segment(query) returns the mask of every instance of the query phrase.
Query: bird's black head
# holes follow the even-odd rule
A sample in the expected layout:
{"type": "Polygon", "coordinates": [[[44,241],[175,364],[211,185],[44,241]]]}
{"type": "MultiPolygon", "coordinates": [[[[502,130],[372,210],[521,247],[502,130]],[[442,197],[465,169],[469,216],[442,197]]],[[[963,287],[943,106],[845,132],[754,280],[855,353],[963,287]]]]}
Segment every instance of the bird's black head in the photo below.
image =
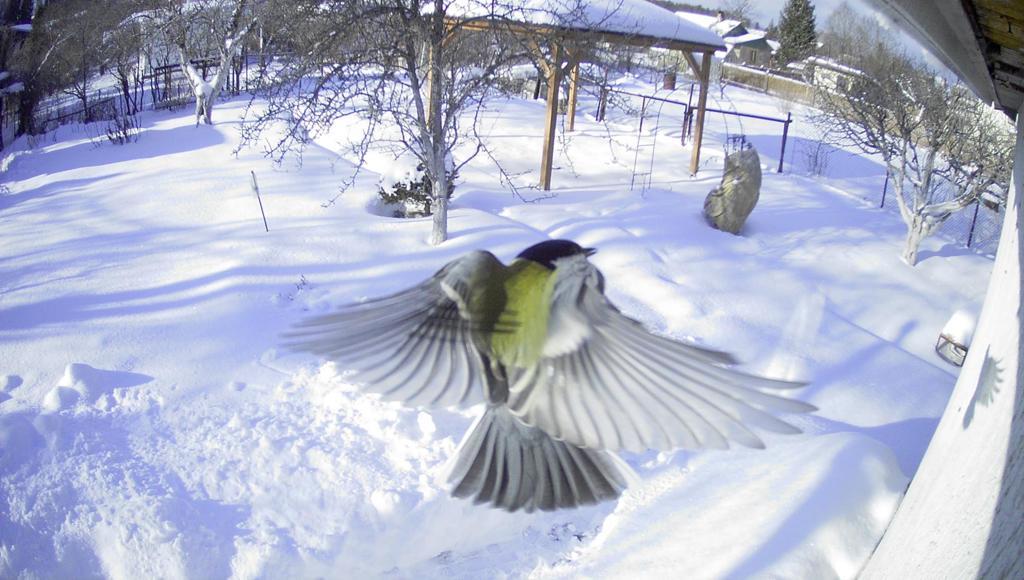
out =
{"type": "Polygon", "coordinates": [[[585,248],[574,242],[569,240],[557,239],[559,240],[548,240],[529,247],[522,251],[517,257],[530,260],[546,267],[550,269],[554,269],[554,262],[559,259],[576,255],[580,255],[589,256],[594,254],[597,250],[593,248],[585,248]]]}

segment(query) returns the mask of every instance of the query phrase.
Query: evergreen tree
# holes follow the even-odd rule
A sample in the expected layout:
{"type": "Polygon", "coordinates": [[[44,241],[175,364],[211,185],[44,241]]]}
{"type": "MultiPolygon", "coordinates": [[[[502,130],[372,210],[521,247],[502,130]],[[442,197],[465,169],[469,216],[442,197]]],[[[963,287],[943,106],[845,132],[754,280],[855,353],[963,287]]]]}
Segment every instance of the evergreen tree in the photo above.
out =
{"type": "Polygon", "coordinates": [[[775,58],[778,64],[783,66],[791,62],[798,61],[814,54],[816,47],[816,39],[814,7],[809,0],[788,0],[782,11],[778,29],[779,41],[781,45],[775,54],[775,58]]]}

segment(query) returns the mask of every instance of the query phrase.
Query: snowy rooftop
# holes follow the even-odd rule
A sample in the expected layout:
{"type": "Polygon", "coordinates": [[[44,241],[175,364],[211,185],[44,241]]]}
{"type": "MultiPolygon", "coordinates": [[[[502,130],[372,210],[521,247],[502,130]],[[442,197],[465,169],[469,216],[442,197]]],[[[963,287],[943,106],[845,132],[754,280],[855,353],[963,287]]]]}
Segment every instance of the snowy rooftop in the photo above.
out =
{"type": "Polygon", "coordinates": [[[677,11],[674,15],[685,21],[709,30],[723,37],[731,31],[743,25],[740,21],[731,19],[723,19],[717,16],[708,15],[682,11],[677,11]]]}
{"type": "MultiPolygon", "coordinates": [[[[643,0],[597,0],[584,2],[577,0],[526,0],[523,4],[507,11],[504,17],[510,20],[535,25],[644,37],[655,40],[697,44],[720,49],[725,48],[723,41],[718,35],[704,27],[674,16],[672,12],[643,0]]],[[[452,16],[478,17],[494,13],[493,5],[470,0],[449,5],[448,14],[452,16]]]]}
{"type": "Polygon", "coordinates": [[[679,17],[687,21],[697,25],[703,28],[709,29],[719,22],[719,19],[715,16],[682,11],[678,11],[674,13],[679,17]]]}
{"type": "Polygon", "coordinates": [[[715,16],[706,15],[683,11],[679,11],[674,14],[685,21],[707,29],[721,36],[730,49],[733,45],[758,43],[764,39],[773,52],[778,48],[778,42],[766,40],[767,32],[761,30],[741,28],[747,32],[740,34],[725,36],[743,25],[739,20],[721,19],[715,16]]]}
{"type": "Polygon", "coordinates": [[[807,59],[807,63],[811,65],[824,67],[835,71],[854,76],[859,76],[863,74],[860,70],[853,68],[830,59],[815,56],[807,59]]]}
{"type": "Polygon", "coordinates": [[[744,44],[753,42],[764,39],[767,33],[760,31],[754,31],[746,34],[730,37],[726,41],[727,43],[738,44],[744,44]]]}

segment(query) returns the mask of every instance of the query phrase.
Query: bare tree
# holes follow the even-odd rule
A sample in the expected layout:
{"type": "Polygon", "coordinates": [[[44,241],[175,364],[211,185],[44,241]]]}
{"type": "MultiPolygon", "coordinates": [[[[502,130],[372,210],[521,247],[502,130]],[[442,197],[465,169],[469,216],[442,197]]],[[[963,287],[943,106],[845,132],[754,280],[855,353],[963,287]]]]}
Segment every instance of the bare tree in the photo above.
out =
{"type": "Polygon", "coordinates": [[[503,42],[501,32],[470,24],[501,19],[498,2],[473,5],[474,18],[449,18],[450,1],[392,0],[339,1],[303,0],[276,7],[283,12],[271,19],[288,25],[275,35],[288,41],[294,55],[263,92],[268,104],[251,107],[252,121],[245,129],[246,142],[265,141],[268,130],[283,122],[286,128],[267,147],[269,154],[279,157],[303,147],[312,138],[344,118],[359,117],[367,129],[350,144],[361,165],[370,144],[414,155],[426,177],[433,197],[433,228],[430,242],[438,244],[447,239],[447,210],[452,176],[482,148],[479,142],[456,163],[452,152],[472,131],[462,126],[466,123],[474,124],[481,107],[495,84],[496,78],[517,52],[518,44],[503,42]]]}
{"type": "Polygon", "coordinates": [[[752,0],[726,0],[721,7],[722,12],[727,16],[731,18],[744,23],[748,25],[752,23],[755,14],[754,7],[752,0]]]}
{"type": "Polygon", "coordinates": [[[61,84],[53,63],[67,38],[48,8],[44,7],[37,11],[31,23],[31,31],[24,40],[10,47],[9,60],[10,70],[21,84],[18,108],[18,134],[33,134],[38,130],[35,119],[37,107],[46,96],[60,89],[61,84]]]}
{"type": "Polygon", "coordinates": [[[93,83],[104,64],[106,55],[103,49],[103,33],[108,27],[106,22],[109,14],[106,10],[96,10],[88,0],[67,0],[50,4],[48,12],[54,19],[52,25],[60,29],[63,41],[51,64],[59,78],[63,92],[78,99],[82,105],[85,123],[93,120],[93,112],[90,108],[89,98],[93,91],[93,83]]]}
{"type": "Polygon", "coordinates": [[[124,114],[133,115],[141,108],[141,93],[144,88],[143,29],[139,20],[130,14],[115,27],[104,35],[104,48],[111,74],[116,81],[121,92],[124,114]]]}
{"type": "Polygon", "coordinates": [[[181,68],[187,79],[195,99],[196,123],[212,124],[212,112],[216,101],[231,70],[231,62],[255,22],[250,0],[195,0],[188,2],[169,0],[157,14],[162,28],[169,39],[169,43],[177,49],[181,68]],[[216,72],[211,80],[207,80],[196,64],[199,60],[215,58],[217,66],[216,72]]]}
{"type": "Polygon", "coordinates": [[[1012,130],[1001,115],[996,114],[958,84],[951,84],[889,45],[882,43],[867,51],[853,65],[860,71],[846,91],[823,91],[818,95],[824,113],[818,121],[845,144],[851,144],[870,154],[878,154],[884,160],[899,209],[908,231],[902,259],[910,265],[916,264],[919,245],[922,239],[934,233],[949,217],[977,200],[986,190],[1007,188],[1012,147],[1012,130]]]}
{"type": "Polygon", "coordinates": [[[873,20],[867,19],[859,13],[848,3],[844,1],[838,5],[829,16],[821,33],[821,49],[825,55],[839,62],[851,62],[863,51],[866,46],[873,46],[879,43],[891,43],[891,37],[873,20]]]}

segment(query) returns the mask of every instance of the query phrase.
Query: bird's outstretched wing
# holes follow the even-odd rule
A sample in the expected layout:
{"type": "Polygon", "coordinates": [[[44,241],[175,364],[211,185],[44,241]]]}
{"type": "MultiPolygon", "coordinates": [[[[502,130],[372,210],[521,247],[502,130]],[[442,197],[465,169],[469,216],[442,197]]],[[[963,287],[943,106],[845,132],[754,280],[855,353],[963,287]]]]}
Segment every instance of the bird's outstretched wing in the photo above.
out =
{"type": "Polygon", "coordinates": [[[551,317],[545,352],[538,364],[528,368],[509,369],[510,391],[508,405],[517,417],[557,438],[585,448],[640,451],[645,449],[702,448],[726,448],[730,440],[753,448],[765,446],[750,427],[781,433],[799,433],[798,429],[774,416],[772,412],[807,412],[815,409],[812,405],[760,391],[799,387],[803,384],[754,376],[718,365],[732,361],[730,356],[648,333],[638,322],[622,314],[601,292],[600,273],[582,258],[573,264],[559,267],[553,292],[551,317]]]}
{"type": "Polygon", "coordinates": [[[284,336],[288,347],[322,356],[336,362],[344,369],[355,370],[354,381],[365,386],[367,391],[381,394],[386,399],[403,401],[413,405],[469,406],[483,401],[482,360],[478,344],[481,325],[488,324],[487,309],[502,305],[503,296],[488,295],[504,292],[501,282],[504,266],[491,252],[475,251],[450,263],[422,284],[390,296],[344,307],[335,313],[313,317],[298,324],[284,336]]]}

